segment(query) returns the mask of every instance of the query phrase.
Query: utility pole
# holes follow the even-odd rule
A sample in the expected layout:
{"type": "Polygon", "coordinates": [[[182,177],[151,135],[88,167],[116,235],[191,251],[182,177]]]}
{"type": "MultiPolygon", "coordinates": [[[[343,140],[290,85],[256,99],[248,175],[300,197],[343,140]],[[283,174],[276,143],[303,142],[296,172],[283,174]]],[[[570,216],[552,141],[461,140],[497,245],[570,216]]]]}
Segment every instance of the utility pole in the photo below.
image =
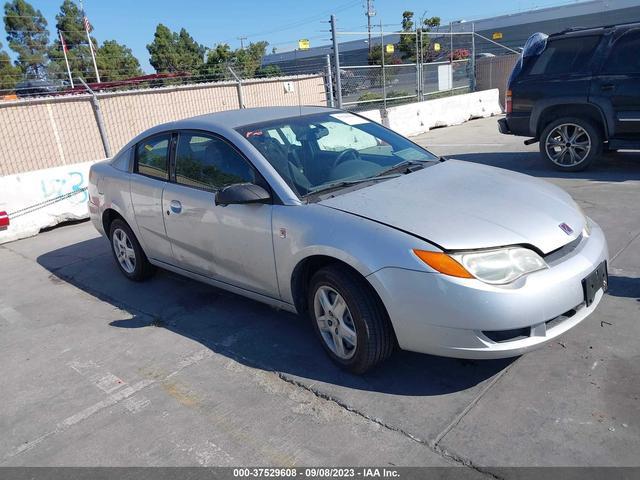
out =
{"type": "Polygon", "coordinates": [[[238,40],[240,40],[241,46],[241,50],[244,50],[244,40],[247,40],[248,37],[244,36],[237,37],[238,40]]]}
{"type": "Polygon", "coordinates": [[[336,103],[338,108],[342,108],[342,102],[341,79],[340,70],[339,49],[336,26],[336,20],[335,15],[331,15],[330,19],[332,40],[333,44],[334,63],[335,73],[336,97],[336,103]]]}
{"type": "Polygon", "coordinates": [[[372,49],[371,40],[371,17],[375,16],[376,14],[373,4],[373,0],[367,0],[367,10],[365,14],[367,17],[368,42],[368,50],[370,54],[372,49]]]}

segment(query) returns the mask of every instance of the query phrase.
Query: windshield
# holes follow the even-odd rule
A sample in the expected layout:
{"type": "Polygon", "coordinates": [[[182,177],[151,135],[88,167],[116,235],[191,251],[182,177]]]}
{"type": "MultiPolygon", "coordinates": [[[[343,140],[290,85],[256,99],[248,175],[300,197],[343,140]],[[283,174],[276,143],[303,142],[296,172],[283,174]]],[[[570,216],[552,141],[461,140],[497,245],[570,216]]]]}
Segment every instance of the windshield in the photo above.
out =
{"type": "Polygon", "coordinates": [[[374,122],[347,112],[329,112],[318,114],[299,116],[242,127],[237,129],[270,163],[288,184],[302,197],[341,184],[349,184],[381,177],[396,165],[436,161],[437,157],[403,137],[374,122]]]}

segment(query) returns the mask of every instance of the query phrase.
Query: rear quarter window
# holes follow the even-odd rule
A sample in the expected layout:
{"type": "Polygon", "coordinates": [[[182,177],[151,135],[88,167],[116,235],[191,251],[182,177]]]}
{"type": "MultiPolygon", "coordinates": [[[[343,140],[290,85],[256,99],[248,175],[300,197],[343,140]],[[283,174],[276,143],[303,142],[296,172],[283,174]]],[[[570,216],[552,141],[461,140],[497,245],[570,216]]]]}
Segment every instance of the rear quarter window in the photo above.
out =
{"type": "Polygon", "coordinates": [[[589,70],[593,54],[601,38],[600,36],[582,36],[580,37],[575,37],[556,39],[548,41],[545,49],[531,64],[528,74],[533,76],[542,75],[556,75],[587,72],[589,70]]]}
{"type": "Polygon", "coordinates": [[[615,42],[607,59],[603,68],[603,72],[609,74],[617,74],[640,73],[640,29],[635,29],[626,33],[615,42]]]}
{"type": "Polygon", "coordinates": [[[162,134],[144,140],[137,145],[136,150],[136,159],[135,172],[147,176],[157,178],[163,180],[168,180],[168,160],[169,146],[171,139],[171,134],[162,134]]]}

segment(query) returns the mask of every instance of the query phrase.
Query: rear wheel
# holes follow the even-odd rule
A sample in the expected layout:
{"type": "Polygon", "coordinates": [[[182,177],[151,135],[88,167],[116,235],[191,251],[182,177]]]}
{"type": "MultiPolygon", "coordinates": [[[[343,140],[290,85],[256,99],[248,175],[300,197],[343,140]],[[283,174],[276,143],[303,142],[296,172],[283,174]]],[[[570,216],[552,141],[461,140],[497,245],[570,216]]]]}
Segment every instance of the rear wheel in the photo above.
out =
{"type": "Polygon", "coordinates": [[[120,271],[128,278],[135,281],[144,281],[155,273],[155,267],[148,260],[138,241],[130,227],[122,219],[116,219],[111,223],[109,231],[109,236],[113,254],[120,271]]]}
{"type": "Polygon", "coordinates": [[[603,139],[600,130],[591,122],[584,119],[568,117],[555,120],[545,127],[540,137],[540,150],[543,156],[555,169],[563,171],[580,171],[589,167],[602,152],[603,146],[603,139]]]}
{"type": "Polygon", "coordinates": [[[312,277],[309,290],[308,305],[314,329],[332,360],[345,369],[354,373],[363,373],[390,356],[395,346],[395,338],[385,310],[380,301],[363,278],[346,268],[338,266],[329,266],[320,270],[312,277]]]}

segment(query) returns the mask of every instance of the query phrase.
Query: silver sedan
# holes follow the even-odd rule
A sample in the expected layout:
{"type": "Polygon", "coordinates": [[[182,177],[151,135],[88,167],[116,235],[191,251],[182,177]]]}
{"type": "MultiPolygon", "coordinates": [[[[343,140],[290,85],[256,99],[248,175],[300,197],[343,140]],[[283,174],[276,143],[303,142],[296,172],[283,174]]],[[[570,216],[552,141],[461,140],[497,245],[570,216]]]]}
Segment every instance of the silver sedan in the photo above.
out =
{"type": "Polygon", "coordinates": [[[395,348],[446,356],[477,359],[516,356],[543,345],[583,321],[594,311],[607,288],[607,244],[601,228],[585,215],[568,194],[553,185],[528,176],[486,166],[440,158],[381,125],[349,112],[317,107],[282,107],[221,112],[157,126],[132,139],[113,159],[95,164],[90,170],[89,207],[93,224],[109,238],[119,270],[129,279],[139,281],[149,278],[157,266],[308,317],[330,358],[351,372],[363,372],[391,355],[395,348]]]}

